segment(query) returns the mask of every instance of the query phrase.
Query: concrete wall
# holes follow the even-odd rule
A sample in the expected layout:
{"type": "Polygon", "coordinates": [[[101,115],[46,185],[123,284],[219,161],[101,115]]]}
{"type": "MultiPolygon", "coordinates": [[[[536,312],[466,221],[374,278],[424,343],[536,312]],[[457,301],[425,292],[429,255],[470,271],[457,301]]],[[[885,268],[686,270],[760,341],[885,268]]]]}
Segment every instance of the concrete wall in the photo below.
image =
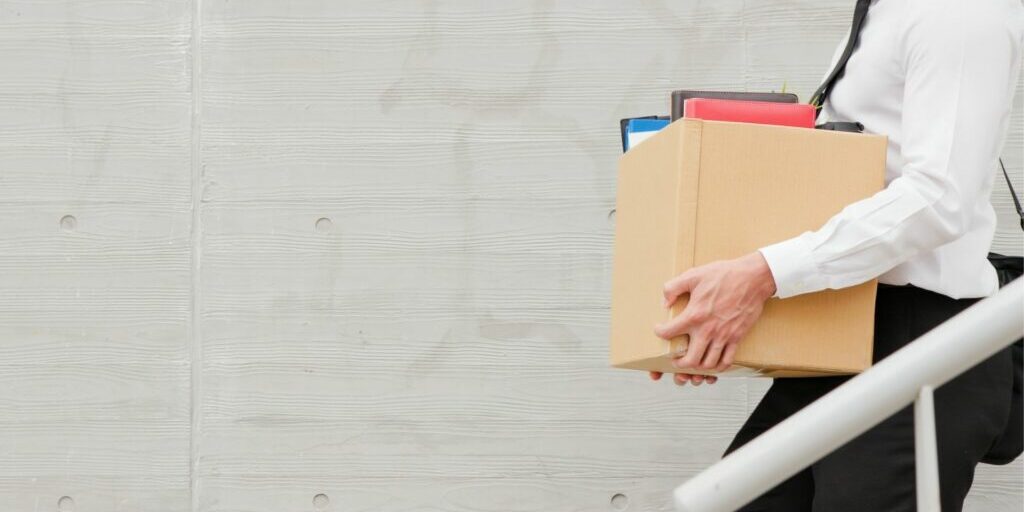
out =
{"type": "Polygon", "coordinates": [[[190,44],[190,5],[185,1],[146,2],[122,0],[19,0],[0,2],[0,509],[14,511],[189,510],[191,213],[190,44]]]}
{"type": "MultiPolygon", "coordinates": [[[[806,98],[822,75],[852,9],[849,1],[712,1],[568,0],[508,1],[202,0],[16,0],[0,2],[0,504],[4,510],[117,511],[525,511],[668,510],[669,489],[715,460],[765,388],[761,380],[732,380],[696,390],[648,383],[645,376],[604,367],[619,117],[666,111],[668,90],[682,87],[791,89],[806,98]]],[[[982,468],[968,507],[972,511],[1017,511],[1023,505],[1020,462],[1008,468],[982,468]]],[[[1020,236],[1001,185],[994,198],[1002,214],[998,247],[1019,252],[1020,236]]],[[[1019,97],[1006,159],[1020,181],[1024,119],[1019,97]]]]}

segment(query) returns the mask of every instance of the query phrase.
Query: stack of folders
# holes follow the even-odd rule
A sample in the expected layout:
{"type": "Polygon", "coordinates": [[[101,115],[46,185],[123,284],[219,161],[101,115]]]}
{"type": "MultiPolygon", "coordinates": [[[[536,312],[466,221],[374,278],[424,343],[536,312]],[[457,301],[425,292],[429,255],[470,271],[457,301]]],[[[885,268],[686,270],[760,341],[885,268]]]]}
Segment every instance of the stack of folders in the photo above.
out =
{"type": "Polygon", "coordinates": [[[749,92],[715,91],[681,90],[671,93],[671,120],[675,121],[684,117],[693,117],[686,112],[686,101],[693,99],[726,100],[791,104],[795,104],[799,101],[797,95],[790,93],[771,93],[749,92]]]}
{"type": "Polygon", "coordinates": [[[650,116],[622,119],[620,123],[623,151],[628,151],[667,126],[671,122],[683,117],[725,121],[762,123],[806,127],[813,127],[814,117],[814,108],[809,105],[798,105],[798,96],[788,93],[764,93],[682,90],[673,92],[671,96],[671,116],[650,116]]]}

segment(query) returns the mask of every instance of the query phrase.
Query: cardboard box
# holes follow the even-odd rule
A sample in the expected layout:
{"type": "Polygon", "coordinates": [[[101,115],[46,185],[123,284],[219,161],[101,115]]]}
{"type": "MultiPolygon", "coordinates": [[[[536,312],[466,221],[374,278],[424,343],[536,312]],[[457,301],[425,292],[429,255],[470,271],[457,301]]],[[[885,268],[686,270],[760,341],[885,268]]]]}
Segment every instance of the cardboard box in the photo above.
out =
{"type": "MultiPolygon", "coordinates": [[[[610,362],[614,367],[675,373],[670,359],[686,350],[686,336],[669,342],[655,336],[654,326],[681,312],[687,301],[681,300],[669,311],[661,306],[663,283],[687,269],[718,260],[734,258],[819,227],[849,204],[870,196],[883,188],[887,142],[884,137],[810,129],[681,119],[622,156],[619,169],[612,295],[610,362]]],[[[850,288],[769,301],[759,321],[740,344],[731,374],[753,374],[776,377],[859,373],[871,365],[876,282],[850,288]]]]}

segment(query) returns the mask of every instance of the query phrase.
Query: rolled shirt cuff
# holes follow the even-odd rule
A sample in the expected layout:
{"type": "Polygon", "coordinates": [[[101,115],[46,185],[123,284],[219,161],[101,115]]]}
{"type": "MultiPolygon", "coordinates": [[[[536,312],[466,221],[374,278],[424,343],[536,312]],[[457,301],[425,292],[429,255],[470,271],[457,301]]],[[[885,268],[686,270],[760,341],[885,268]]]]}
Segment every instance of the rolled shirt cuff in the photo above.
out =
{"type": "Polygon", "coordinates": [[[775,297],[786,298],[827,289],[827,280],[819,271],[817,266],[811,256],[811,251],[806,240],[801,236],[778,243],[759,249],[770,269],[776,284],[777,290],[775,297]]]}

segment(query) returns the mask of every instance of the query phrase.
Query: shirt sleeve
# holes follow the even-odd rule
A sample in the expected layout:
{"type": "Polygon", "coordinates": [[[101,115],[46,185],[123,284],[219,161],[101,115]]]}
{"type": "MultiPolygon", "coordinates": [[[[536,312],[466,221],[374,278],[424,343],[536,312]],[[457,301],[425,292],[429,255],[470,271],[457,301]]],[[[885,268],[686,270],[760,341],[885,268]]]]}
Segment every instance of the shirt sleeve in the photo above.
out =
{"type": "Polygon", "coordinates": [[[964,235],[975,200],[987,200],[991,172],[1001,146],[997,136],[1010,111],[1012,65],[1018,43],[999,21],[974,10],[970,2],[937,0],[917,3],[916,12],[907,18],[900,49],[905,72],[902,120],[902,173],[876,195],[848,206],[818,230],[761,249],[777,283],[777,296],[783,298],[821,290],[846,288],[871,280],[920,253],[937,248],[964,235]]]}

